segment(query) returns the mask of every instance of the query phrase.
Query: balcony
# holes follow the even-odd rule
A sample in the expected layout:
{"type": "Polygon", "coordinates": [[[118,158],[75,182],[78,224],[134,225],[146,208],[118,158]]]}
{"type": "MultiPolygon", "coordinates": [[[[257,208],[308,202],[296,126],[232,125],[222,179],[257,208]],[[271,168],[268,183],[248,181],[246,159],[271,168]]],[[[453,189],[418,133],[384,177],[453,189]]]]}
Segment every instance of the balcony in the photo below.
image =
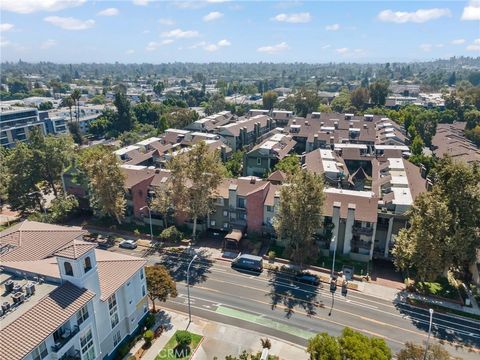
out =
{"type": "Polygon", "coordinates": [[[352,230],[353,234],[358,235],[364,235],[369,236],[373,235],[373,228],[369,227],[371,228],[357,226],[353,226],[352,230]]]}
{"type": "Polygon", "coordinates": [[[71,349],[71,351],[69,351],[59,358],[59,360],[81,360],[81,356],[80,351],[75,349],[71,349]]]}
{"type": "Polygon", "coordinates": [[[60,331],[58,329],[57,332],[59,332],[58,340],[55,341],[55,345],[51,347],[52,352],[56,353],[60,351],[66,343],[67,343],[79,332],[79,328],[76,324],[72,329],[64,329],[60,331]]]}

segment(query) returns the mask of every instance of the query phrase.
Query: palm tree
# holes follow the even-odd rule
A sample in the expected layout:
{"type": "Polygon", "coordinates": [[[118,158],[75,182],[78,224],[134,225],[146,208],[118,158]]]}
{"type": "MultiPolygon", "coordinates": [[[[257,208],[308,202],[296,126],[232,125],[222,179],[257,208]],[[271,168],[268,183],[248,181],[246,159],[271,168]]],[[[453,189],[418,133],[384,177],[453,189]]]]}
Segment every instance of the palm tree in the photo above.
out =
{"type": "Polygon", "coordinates": [[[70,96],[76,105],[77,110],[76,113],[76,117],[78,123],[79,121],[80,114],[79,111],[79,101],[81,97],[81,94],[79,89],[75,89],[70,96]]]}
{"type": "Polygon", "coordinates": [[[74,121],[73,120],[72,111],[72,106],[76,105],[72,97],[65,97],[62,99],[62,103],[61,106],[68,107],[70,112],[70,122],[74,121]]]}

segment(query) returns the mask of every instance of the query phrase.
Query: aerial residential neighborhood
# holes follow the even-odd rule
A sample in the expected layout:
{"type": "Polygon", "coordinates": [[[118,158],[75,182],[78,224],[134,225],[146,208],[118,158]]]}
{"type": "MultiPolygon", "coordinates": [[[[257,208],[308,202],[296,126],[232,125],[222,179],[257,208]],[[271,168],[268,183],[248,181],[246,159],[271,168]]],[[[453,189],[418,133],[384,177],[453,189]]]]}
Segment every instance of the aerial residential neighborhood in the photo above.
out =
{"type": "Polygon", "coordinates": [[[0,12],[0,360],[159,360],[163,359],[290,360],[417,360],[478,359],[480,352],[480,6],[477,0],[433,2],[237,1],[168,1],[146,0],[98,2],[80,0],[18,1],[2,0],[0,12]]]}

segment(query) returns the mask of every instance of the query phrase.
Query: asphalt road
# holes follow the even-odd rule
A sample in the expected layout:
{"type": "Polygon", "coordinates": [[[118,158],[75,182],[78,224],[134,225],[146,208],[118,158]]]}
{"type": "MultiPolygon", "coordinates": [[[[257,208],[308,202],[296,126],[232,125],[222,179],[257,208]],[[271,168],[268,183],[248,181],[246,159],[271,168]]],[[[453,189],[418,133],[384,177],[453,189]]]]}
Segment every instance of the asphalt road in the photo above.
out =
{"type": "MultiPolygon", "coordinates": [[[[191,314],[204,318],[258,331],[268,336],[272,336],[298,344],[305,345],[308,338],[319,332],[327,332],[332,335],[339,335],[343,328],[347,326],[370,336],[375,336],[385,339],[394,352],[398,351],[406,341],[421,343],[427,339],[429,315],[427,310],[415,308],[403,303],[397,304],[349,290],[347,297],[341,296],[339,287],[333,299],[328,284],[322,284],[318,287],[297,283],[290,276],[265,271],[260,275],[239,272],[230,268],[230,263],[201,257],[192,264],[190,276],[191,314]]],[[[465,359],[478,359],[479,353],[456,349],[447,344],[459,344],[480,349],[480,321],[465,320],[435,312],[433,318],[432,335],[439,340],[445,340],[448,350],[465,359]]],[[[150,263],[158,262],[168,267],[177,282],[178,297],[160,305],[177,311],[188,312],[187,300],[186,273],[188,262],[192,257],[171,254],[167,256],[146,255],[141,248],[136,251],[113,249],[147,258],[150,263]]]]}

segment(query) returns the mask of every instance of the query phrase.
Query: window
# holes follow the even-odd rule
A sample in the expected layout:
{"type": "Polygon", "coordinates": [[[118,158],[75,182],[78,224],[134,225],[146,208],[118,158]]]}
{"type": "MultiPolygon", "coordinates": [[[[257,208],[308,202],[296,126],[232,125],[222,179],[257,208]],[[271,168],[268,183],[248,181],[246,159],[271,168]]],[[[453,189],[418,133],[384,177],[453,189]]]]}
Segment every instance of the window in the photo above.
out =
{"type": "Polygon", "coordinates": [[[48,354],[48,351],[45,342],[42,342],[39,346],[34,349],[32,353],[33,359],[34,360],[40,360],[46,358],[48,354]]]}
{"type": "Polygon", "coordinates": [[[226,210],[223,211],[223,216],[226,217],[228,216],[228,211],[226,210]]]}
{"type": "Polygon", "coordinates": [[[245,208],[245,200],[244,198],[240,198],[239,196],[237,203],[237,207],[241,208],[245,208]]]}
{"type": "Polygon", "coordinates": [[[262,158],[257,158],[257,165],[261,165],[261,161],[262,163],[261,159],[262,158]]]}
{"type": "Polygon", "coordinates": [[[267,204],[267,210],[268,212],[272,212],[273,208],[272,210],[272,206],[268,206],[267,204]]]}
{"type": "Polygon", "coordinates": [[[113,339],[114,345],[115,347],[120,343],[121,339],[121,334],[119,330],[118,332],[114,334],[113,339]]]}
{"type": "Polygon", "coordinates": [[[92,332],[90,328],[88,331],[83,334],[80,338],[82,360],[94,360],[95,358],[95,350],[94,346],[92,332]]]}
{"type": "Polygon", "coordinates": [[[245,212],[242,217],[243,217],[244,220],[247,220],[247,215],[245,212]]]}
{"type": "Polygon", "coordinates": [[[215,220],[211,220],[210,222],[210,226],[215,226],[216,225],[216,221],[215,220]]]}
{"type": "Polygon", "coordinates": [[[142,285],[142,296],[145,296],[146,294],[145,285],[142,285]]]}
{"type": "Polygon", "coordinates": [[[91,261],[90,257],[86,257],[84,260],[84,272],[86,273],[90,270],[92,269],[91,261]]]}
{"type": "Polygon", "coordinates": [[[223,226],[224,229],[228,229],[229,226],[228,223],[224,223],[223,226]]]}
{"type": "Polygon", "coordinates": [[[144,277],[144,271],[145,270],[141,269],[140,274],[140,279],[142,279],[143,281],[144,277]]]}
{"type": "Polygon", "coordinates": [[[69,262],[65,262],[64,265],[65,274],[69,276],[73,276],[73,270],[72,266],[69,262]]]}
{"type": "Polygon", "coordinates": [[[84,321],[88,319],[89,315],[87,306],[86,305],[80,309],[77,313],[77,321],[78,325],[81,325],[84,321]]]}
{"type": "Polygon", "coordinates": [[[119,318],[117,308],[117,304],[115,294],[113,294],[108,300],[109,311],[110,315],[111,324],[112,330],[119,322],[119,318]]]}

